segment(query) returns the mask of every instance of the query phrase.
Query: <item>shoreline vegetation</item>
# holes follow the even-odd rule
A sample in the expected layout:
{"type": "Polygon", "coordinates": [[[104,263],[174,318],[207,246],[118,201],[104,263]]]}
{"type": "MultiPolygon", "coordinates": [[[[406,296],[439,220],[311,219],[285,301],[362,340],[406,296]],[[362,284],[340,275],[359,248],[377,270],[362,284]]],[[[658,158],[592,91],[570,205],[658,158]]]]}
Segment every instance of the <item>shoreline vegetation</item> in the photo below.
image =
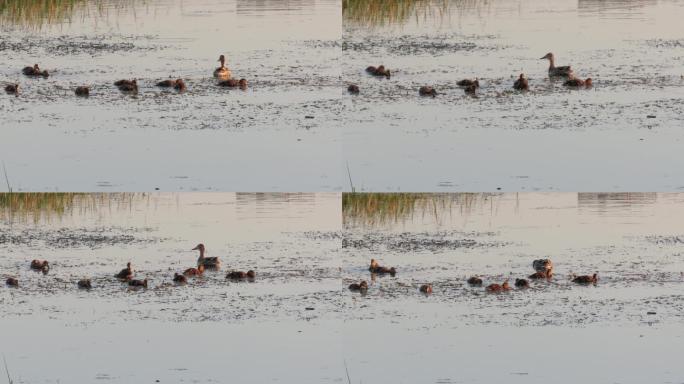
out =
{"type": "Polygon", "coordinates": [[[96,11],[99,16],[105,16],[111,9],[118,10],[133,6],[136,3],[140,3],[140,0],[0,0],[0,26],[9,25],[18,25],[38,29],[47,24],[58,24],[64,22],[69,22],[75,17],[86,17],[96,11]]]}

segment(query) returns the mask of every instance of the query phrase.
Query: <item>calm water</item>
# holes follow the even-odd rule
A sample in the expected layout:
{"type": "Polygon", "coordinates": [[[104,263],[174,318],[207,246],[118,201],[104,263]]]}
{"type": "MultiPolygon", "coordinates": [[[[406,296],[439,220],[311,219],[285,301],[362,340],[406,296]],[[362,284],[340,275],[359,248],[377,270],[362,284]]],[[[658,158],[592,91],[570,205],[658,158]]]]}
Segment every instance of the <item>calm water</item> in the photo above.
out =
{"type": "Polygon", "coordinates": [[[344,131],[343,155],[350,168],[356,189],[374,191],[483,191],[510,190],[549,191],[583,191],[678,190],[684,187],[681,148],[684,81],[681,58],[684,53],[684,35],[678,26],[684,11],[684,1],[427,1],[387,15],[345,11],[343,72],[345,81],[358,84],[362,93],[354,98],[344,131]],[[554,52],[558,65],[572,65],[579,78],[593,77],[595,85],[592,90],[571,91],[547,78],[548,61],[538,59],[548,52],[554,52]],[[455,84],[459,79],[479,77],[481,85],[477,98],[469,97],[455,84]],[[364,72],[365,66],[381,64],[394,70],[391,80],[373,78],[364,72]],[[512,81],[521,72],[529,77],[531,90],[526,94],[511,92],[512,81]],[[419,98],[417,90],[422,85],[433,85],[440,94],[435,98],[419,98]]]}
{"type": "Polygon", "coordinates": [[[127,191],[173,190],[284,191],[328,191],[341,189],[339,115],[341,108],[340,55],[339,40],[341,32],[340,2],[335,0],[277,1],[251,1],[112,0],[97,2],[101,5],[77,6],[67,20],[20,19],[2,18],[0,50],[5,58],[0,66],[0,84],[19,82],[21,93],[17,98],[3,94],[0,98],[0,112],[3,117],[0,151],[14,190],[127,191]],[[218,88],[212,74],[221,53],[226,54],[234,77],[249,79],[251,88],[245,91],[218,88]],[[170,76],[187,79],[188,91],[182,95],[162,91],[153,84],[170,76]],[[138,96],[124,96],[110,84],[121,78],[137,78],[141,87],[138,96]],[[48,80],[25,78],[20,69],[35,62],[54,73],[48,80]],[[91,85],[91,95],[87,100],[74,97],[73,89],[79,85],[91,85]]]}
{"type": "Polygon", "coordinates": [[[343,277],[346,283],[368,278],[367,265],[370,257],[398,268],[397,277],[376,277],[366,295],[349,294],[343,336],[345,353],[354,382],[442,383],[475,382],[554,382],[667,383],[678,382],[684,373],[676,357],[684,332],[684,259],[682,255],[684,232],[680,223],[684,208],[684,194],[584,194],[568,193],[546,194],[525,193],[467,196],[457,194],[398,218],[345,217],[343,277]],[[533,283],[529,289],[487,295],[482,288],[471,288],[464,283],[469,276],[480,275],[486,284],[530,275],[532,260],[549,256],[554,262],[556,275],[552,281],[533,283]],[[571,274],[589,274],[598,272],[600,280],[596,286],[578,286],[570,282],[571,274]],[[434,292],[429,298],[418,292],[419,285],[432,282],[434,292]]]}
{"type": "Polygon", "coordinates": [[[339,322],[342,297],[339,276],[340,194],[296,194],[280,195],[256,194],[186,193],[118,196],[94,201],[89,197],[82,197],[62,215],[43,213],[37,222],[30,216],[15,214],[11,227],[5,210],[0,227],[0,274],[4,281],[0,294],[0,352],[5,355],[15,383],[89,383],[105,380],[112,382],[225,382],[226,378],[245,383],[284,382],[321,383],[339,381],[343,372],[339,322]],[[195,265],[198,254],[190,248],[203,241],[209,255],[222,257],[222,272],[210,272],[180,288],[170,284],[173,273],[195,265]],[[138,278],[149,278],[149,289],[132,291],[111,277],[131,260],[138,278]],[[227,282],[225,272],[234,269],[255,269],[258,277],[254,283],[227,282]],[[53,267],[47,275],[27,270],[32,258],[49,259],[53,267]],[[74,283],[84,276],[93,279],[92,291],[78,291],[74,283]],[[15,290],[3,286],[6,275],[19,276],[21,287],[15,290]]]}

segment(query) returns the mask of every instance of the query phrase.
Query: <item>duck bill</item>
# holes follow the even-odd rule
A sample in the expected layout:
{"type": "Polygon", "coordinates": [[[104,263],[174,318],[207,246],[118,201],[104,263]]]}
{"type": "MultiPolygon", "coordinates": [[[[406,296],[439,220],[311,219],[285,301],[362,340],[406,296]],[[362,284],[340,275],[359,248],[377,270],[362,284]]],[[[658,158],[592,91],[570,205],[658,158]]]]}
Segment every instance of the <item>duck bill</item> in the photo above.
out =
{"type": "Polygon", "coordinates": [[[199,250],[199,245],[195,247],[191,250],[199,250]]]}

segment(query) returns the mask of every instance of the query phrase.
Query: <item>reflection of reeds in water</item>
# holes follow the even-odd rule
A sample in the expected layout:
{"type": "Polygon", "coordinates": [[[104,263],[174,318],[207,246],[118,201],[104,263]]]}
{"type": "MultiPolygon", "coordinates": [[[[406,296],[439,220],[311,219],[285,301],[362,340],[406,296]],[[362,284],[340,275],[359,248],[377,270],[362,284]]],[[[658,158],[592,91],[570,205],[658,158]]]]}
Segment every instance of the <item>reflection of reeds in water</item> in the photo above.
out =
{"type": "Polygon", "coordinates": [[[9,24],[14,24],[34,28],[39,28],[46,24],[59,23],[70,20],[76,15],[85,16],[96,10],[100,16],[110,9],[117,9],[132,5],[137,0],[0,0],[0,25],[9,24]]]}
{"type": "Polygon", "coordinates": [[[425,18],[437,16],[442,16],[447,13],[451,1],[447,0],[343,0],[343,21],[369,26],[377,26],[387,24],[403,23],[413,17],[421,18],[425,18]]]}
{"type": "Polygon", "coordinates": [[[415,214],[430,215],[439,224],[443,216],[451,214],[454,208],[458,208],[461,214],[467,214],[473,207],[486,201],[492,195],[484,193],[455,193],[451,194],[441,193],[344,193],[343,198],[343,221],[345,226],[363,225],[370,226],[390,224],[412,219],[415,214]]]}

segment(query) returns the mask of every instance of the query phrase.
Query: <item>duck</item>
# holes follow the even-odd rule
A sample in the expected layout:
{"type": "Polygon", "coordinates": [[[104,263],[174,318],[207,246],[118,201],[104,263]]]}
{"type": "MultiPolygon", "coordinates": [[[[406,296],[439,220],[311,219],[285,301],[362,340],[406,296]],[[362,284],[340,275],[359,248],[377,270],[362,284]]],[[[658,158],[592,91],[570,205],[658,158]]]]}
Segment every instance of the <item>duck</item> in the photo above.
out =
{"type": "Polygon", "coordinates": [[[77,282],[77,285],[79,289],[91,289],[92,287],[91,280],[89,279],[82,279],[77,282]]]}
{"type": "Polygon", "coordinates": [[[49,270],[49,264],[47,260],[32,260],[31,265],[30,263],[30,268],[34,270],[45,271],[49,270]]]}
{"type": "Polygon", "coordinates": [[[431,284],[424,284],[419,288],[420,292],[427,294],[431,294],[433,291],[431,284]]]}
{"type": "Polygon", "coordinates": [[[477,86],[473,84],[473,85],[466,86],[464,89],[464,92],[469,95],[475,95],[478,88],[478,86],[477,86]]]}
{"type": "Polygon", "coordinates": [[[544,56],[539,59],[545,59],[549,60],[549,68],[548,70],[549,76],[564,77],[571,77],[573,73],[571,66],[561,66],[555,67],[555,61],[554,54],[549,52],[544,56]]]}
{"type": "Polygon", "coordinates": [[[577,78],[574,77],[567,80],[562,84],[567,87],[581,88],[579,87],[591,88],[593,84],[592,83],[592,79],[588,78],[584,80],[577,78]]]}
{"type": "Polygon", "coordinates": [[[377,67],[371,66],[370,66],[366,68],[366,72],[374,76],[390,78],[391,77],[391,73],[389,69],[385,68],[384,64],[377,67]]]}
{"type": "Polygon", "coordinates": [[[572,279],[572,282],[579,284],[596,284],[598,280],[597,272],[596,274],[595,272],[592,276],[587,275],[577,276],[572,279]]]}
{"type": "Polygon", "coordinates": [[[128,281],[128,285],[132,287],[142,287],[147,288],[148,286],[148,281],[147,279],[141,280],[133,279],[128,281]]]}
{"type": "Polygon", "coordinates": [[[205,250],[205,246],[201,243],[191,250],[199,250],[200,255],[197,261],[197,266],[202,265],[208,269],[216,269],[220,267],[220,261],[218,257],[204,257],[205,250]]]}
{"type": "Polygon", "coordinates": [[[181,79],[177,79],[175,85],[174,84],[174,89],[179,92],[183,92],[186,91],[187,88],[185,82],[181,79]]]}
{"type": "Polygon", "coordinates": [[[252,270],[250,270],[246,272],[242,271],[233,271],[229,272],[226,276],[227,279],[239,280],[244,279],[254,279],[256,275],[256,273],[252,270]]]}
{"type": "Polygon", "coordinates": [[[548,277],[548,275],[552,274],[553,268],[553,263],[550,259],[546,258],[547,259],[537,259],[533,261],[532,265],[534,270],[538,272],[544,272],[548,277]]]}
{"type": "Polygon", "coordinates": [[[551,277],[551,275],[546,272],[540,271],[538,271],[528,276],[529,279],[536,279],[534,280],[541,279],[550,279],[551,277]]]}
{"type": "Polygon", "coordinates": [[[368,288],[368,284],[365,280],[358,283],[353,283],[349,285],[348,289],[352,291],[366,291],[368,288]]]}
{"type": "Polygon", "coordinates": [[[139,91],[138,90],[137,79],[135,79],[131,81],[127,80],[122,80],[115,82],[115,84],[119,89],[120,91],[125,92],[130,92],[134,93],[139,91]]]}
{"type": "Polygon", "coordinates": [[[137,79],[132,80],[122,79],[115,82],[114,81],[114,85],[117,87],[120,87],[126,85],[130,86],[135,85],[137,85],[137,79]]]}
{"type": "Polygon", "coordinates": [[[79,86],[74,91],[76,96],[87,97],[89,96],[89,88],[86,86],[79,86]]]}
{"type": "Polygon", "coordinates": [[[219,60],[218,60],[221,64],[221,66],[215,69],[213,73],[214,77],[219,78],[227,79],[231,78],[231,71],[225,66],[225,62],[226,60],[224,55],[220,55],[219,60]]]}
{"type": "Polygon", "coordinates": [[[32,66],[27,66],[22,69],[22,73],[27,76],[35,77],[39,77],[41,76],[45,78],[49,77],[49,74],[47,70],[43,70],[41,71],[38,64],[34,64],[33,68],[32,66]]]}
{"type": "Polygon", "coordinates": [[[390,268],[381,266],[379,264],[375,259],[371,259],[369,270],[371,273],[380,274],[389,274],[394,277],[396,273],[396,269],[393,267],[390,268]]]}
{"type": "Polygon", "coordinates": [[[472,286],[482,286],[483,282],[484,281],[480,278],[476,276],[471,276],[467,281],[468,284],[472,286]]]}
{"type": "Polygon", "coordinates": [[[233,88],[237,88],[238,87],[242,89],[246,89],[248,84],[247,80],[243,78],[239,80],[235,79],[231,79],[223,80],[218,83],[218,86],[233,88]]]}
{"type": "Polygon", "coordinates": [[[6,94],[13,94],[18,96],[19,90],[19,84],[9,84],[4,87],[6,94]]]}
{"type": "Polygon", "coordinates": [[[175,272],[173,280],[174,282],[179,284],[183,284],[187,283],[187,279],[186,276],[183,275],[175,272]]]}
{"type": "Polygon", "coordinates": [[[186,269],[183,273],[184,276],[200,276],[204,273],[205,269],[205,267],[203,264],[199,264],[197,268],[190,268],[186,269]]]}
{"type": "Polygon", "coordinates": [[[121,270],[121,271],[114,276],[118,278],[118,279],[125,280],[129,280],[132,278],[133,274],[133,270],[129,261],[126,268],[121,270]]]}
{"type": "Polygon", "coordinates": [[[519,77],[514,83],[513,88],[517,90],[525,91],[529,90],[529,84],[527,79],[524,74],[521,73],[519,77]]]}
{"type": "Polygon", "coordinates": [[[478,78],[474,78],[476,79],[464,79],[457,82],[457,85],[461,87],[469,87],[473,86],[476,88],[480,87],[479,86],[479,83],[478,78]]]}
{"type": "Polygon", "coordinates": [[[19,285],[19,280],[13,277],[8,277],[6,280],[6,285],[10,287],[18,287],[19,285]]]}
{"type": "Polygon", "coordinates": [[[435,89],[433,87],[429,86],[423,86],[419,88],[419,95],[424,96],[429,96],[436,97],[437,93],[435,89]]]}
{"type": "Polygon", "coordinates": [[[514,285],[519,288],[528,288],[529,286],[529,281],[523,278],[524,279],[520,279],[516,278],[514,285]]]}
{"type": "Polygon", "coordinates": [[[175,87],[176,84],[178,80],[170,79],[168,79],[166,80],[161,81],[157,83],[156,82],[156,86],[164,88],[170,88],[175,87]]]}
{"type": "Polygon", "coordinates": [[[508,280],[507,280],[502,284],[500,285],[495,283],[491,284],[486,287],[486,291],[492,293],[496,293],[504,291],[507,291],[511,289],[509,285],[508,280]]]}
{"type": "Polygon", "coordinates": [[[347,91],[351,94],[358,95],[360,92],[359,86],[355,84],[350,84],[347,89],[347,91]]]}

